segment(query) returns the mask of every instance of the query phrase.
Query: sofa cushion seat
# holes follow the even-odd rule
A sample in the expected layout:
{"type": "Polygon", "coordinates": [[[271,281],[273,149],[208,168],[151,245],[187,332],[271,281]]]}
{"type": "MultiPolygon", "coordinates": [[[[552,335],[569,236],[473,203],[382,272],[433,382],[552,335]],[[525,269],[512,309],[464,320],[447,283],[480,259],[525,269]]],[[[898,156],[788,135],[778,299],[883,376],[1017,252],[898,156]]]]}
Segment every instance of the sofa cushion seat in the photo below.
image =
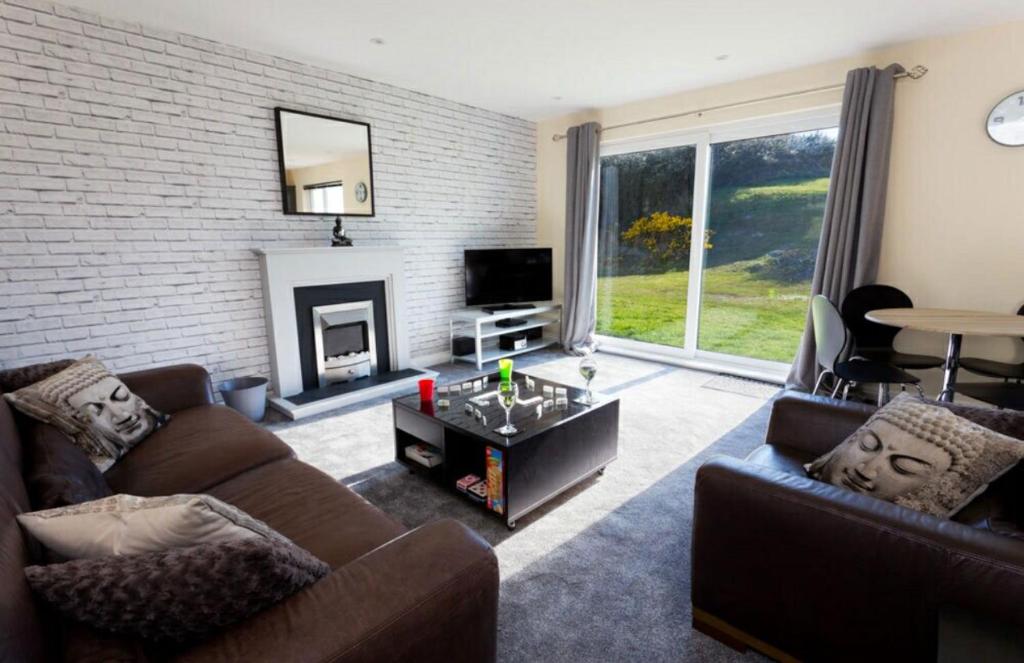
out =
{"type": "Polygon", "coordinates": [[[33,509],[38,510],[67,506],[106,497],[112,494],[102,474],[84,451],[73,443],[69,437],[52,426],[25,417],[23,421],[24,434],[25,468],[24,476],[33,509]]]}
{"type": "Polygon", "coordinates": [[[405,532],[404,527],[326,474],[292,457],[261,466],[207,490],[209,494],[234,506],[265,523],[335,569],[384,544],[405,532]]]}
{"type": "Polygon", "coordinates": [[[971,527],[1018,540],[1024,541],[1024,527],[1019,520],[1016,512],[1018,509],[1015,504],[1008,504],[1001,495],[988,491],[969,504],[958,513],[953,516],[952,520],[971,527]]]}
{"type": "Polygon", "coordinates": [[[176,412],[167,424],[150,435],[145,442],[130,451],[104,475],[113,492],[144,496],[170,495],[180,493],[205,493],[210,488],[255,467],[294,455],[292,450],[269,431],[257,426],[233,409],[216,405],[201,405],[176,412]]]}
{"type": "Polygon", "coordinates": [[[747,461],[784,472],[801,476],[807,476],[804,465],[814,460],[814,455],[794,448],[773,444],[766,444],[757,448],[746,457],[747,461]]]}
{"type": "Polygon", "coordinates": [[[953,516],[952,520],[971,527],[1018,540],[1024,541],[1024,463],[1020,463],[1004,475],[992,483],[986,491],[953,516]]]}

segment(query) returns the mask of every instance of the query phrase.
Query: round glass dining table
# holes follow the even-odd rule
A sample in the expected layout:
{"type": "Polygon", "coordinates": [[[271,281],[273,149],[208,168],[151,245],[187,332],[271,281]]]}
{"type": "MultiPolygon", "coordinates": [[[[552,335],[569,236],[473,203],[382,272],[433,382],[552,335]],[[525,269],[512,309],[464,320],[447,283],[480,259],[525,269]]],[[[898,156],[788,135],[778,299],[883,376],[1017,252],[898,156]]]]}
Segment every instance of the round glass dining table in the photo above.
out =
{"type": "Polygon", "coordinates": [[[870,311],[864,316],[868,320],[885,325],[920,331],[943,333],[949,336],[942,389],[938,399],[951,403],[954,399],[963,336],[1024,337],[1024,316],[1010,314],[968,310],[925,308],[890,308],[870,311]]]}

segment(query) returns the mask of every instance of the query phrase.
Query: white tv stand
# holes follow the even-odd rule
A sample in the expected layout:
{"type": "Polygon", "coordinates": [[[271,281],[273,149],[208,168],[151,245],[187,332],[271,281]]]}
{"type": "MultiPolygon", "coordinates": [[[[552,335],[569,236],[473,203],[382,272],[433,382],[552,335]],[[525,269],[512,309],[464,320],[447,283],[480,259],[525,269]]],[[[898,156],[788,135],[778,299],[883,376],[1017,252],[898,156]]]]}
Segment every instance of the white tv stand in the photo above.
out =
{"type": "Polygon", "coordinates": [[[528,308],[497,311],[490,314],[478,308],[463,309],[454,313],[450,321],[450,342],[451,362],[462,361],[475,364],[478,370],[482,370],[485,363],[534,351],[557,343],[561,319],[561,304],[546,304],[528,308]],[[539,328],[543,331],[541,338],[528,340],[525,348],[514,350],[503,350],[498,347],[498,337],[503,334],[539,328]],[[458,355],[454,354],[453,341],[456,336],[468,336],[475,341],[475,350],[472,354],[458,355]],[[509,327],[497,326],[497,321],[521,317],[527,322],[509,327]]]}

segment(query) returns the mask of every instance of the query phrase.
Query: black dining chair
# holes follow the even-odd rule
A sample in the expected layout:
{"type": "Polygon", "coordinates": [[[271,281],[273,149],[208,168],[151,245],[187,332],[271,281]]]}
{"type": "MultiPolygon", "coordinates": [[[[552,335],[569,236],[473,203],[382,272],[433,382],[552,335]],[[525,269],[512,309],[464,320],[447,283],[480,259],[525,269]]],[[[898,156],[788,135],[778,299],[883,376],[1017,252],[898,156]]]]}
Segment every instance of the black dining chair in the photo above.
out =
{"type": "MultiPolygon", "coordinates": [[[[1006,381],[1012,380],[1020,382],[1024,379],[1024,363],[1009,363],[974,357],[968,357],[960,359],[960,367],[973,373],[992,378],[1002,379],[1006,381]]],[[[1017,315],[1024,316],[1024,305],[1017,310],[1017,315]]],[[[957,391],[962,391],[958,386],[957,391]]]]}
{"type": "Polygon", "coordinates": [[[944,366],[945,360],[941,357],[900,352],[894,348],[894,340],[900,329],[867,320],[865,315],[872,310],[892,308],[913,308],[913,302],[907,294],[893,286],[878,284],[859,286],[847,294],[842,304],[842,316],[853,337],[853,356],[873,360],[905,369],[929,369],[944,366]]]}
{"type": "Polygon", "coordinates": [[[842,399],[847,399],[849,388],[862,384],[878,384],[877,402],[881,406],[887,399],[889,384],[914,385],[923,397],[919,378],[893,365],[861,358],[845,359],[850,341],[850,334],[839,312],[829,299],[822,295],[816,295],[812,300],[812,320],[816,349],[817,363],[824,368],[811,394],[816,394],[822,386],[827,375],[832,375],[836,382],[831,394],[834,399],[842,391],[842,399]]]}

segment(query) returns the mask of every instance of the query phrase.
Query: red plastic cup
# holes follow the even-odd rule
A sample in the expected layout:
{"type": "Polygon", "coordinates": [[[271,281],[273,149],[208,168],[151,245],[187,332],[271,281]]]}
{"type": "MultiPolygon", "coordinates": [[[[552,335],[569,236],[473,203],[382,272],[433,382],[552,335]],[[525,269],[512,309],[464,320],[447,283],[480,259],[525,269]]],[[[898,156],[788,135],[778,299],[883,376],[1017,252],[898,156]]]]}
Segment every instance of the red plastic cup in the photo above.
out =
{"type": "Polygon", "coordinates": [[[433,399],[434,386],[435,382],[433,378],[426,378],[418,381],[420,397],[421,401],[424,402],[432,401],[433,399]]]}

